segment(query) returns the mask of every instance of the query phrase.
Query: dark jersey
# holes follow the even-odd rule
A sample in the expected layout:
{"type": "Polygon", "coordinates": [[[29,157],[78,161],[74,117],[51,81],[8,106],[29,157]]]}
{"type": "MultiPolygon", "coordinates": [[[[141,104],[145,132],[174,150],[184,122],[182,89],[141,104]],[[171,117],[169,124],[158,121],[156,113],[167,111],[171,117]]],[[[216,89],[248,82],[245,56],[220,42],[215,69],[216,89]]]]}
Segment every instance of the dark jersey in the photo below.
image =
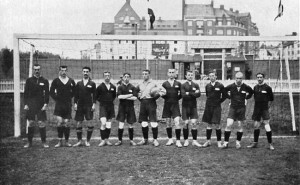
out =
{"type": "Polygon", "coordinates": [[[253,94],[253,91],[251,87],[243,83],[241,85],[239,90],[238,91],[238,86],[234,83],[229,85],[225,88],[226,92],[230,91],[230,95],[229,97],[231,100],[231,106],[234,108],[238,108],[245,107],[245,100],[251,98],[253,94]]]}
{"type": "Polygon", "coordinates": [[[272,90],[272,88],[268,85],[264,83],[265,84],[260,85],[258,84],[254,86],[254,98],[255,102],[267,102],[272,101],[274,100],[274,96],[272,90]]]}
{"type": "MultiPolygon", "coordinates": [[[[137,97],[137,91],[135,87],[131,84],[126,85],[122,83],[118,88],[118,90],[117,95],[119,96],[120,95],[124,95],[133,94],[133,96],[137,97]]],[[[122,99],[120,99],[120,105],[134,106],[134,101],[130,100],[122,99]]]]}
{"type": "Polygon", "coordinates": [[[75,90],[74,103],[76,103],[79,105],[91,105],[96,102],[96,96],[95,98],[96,90],[96,85],[93,81],[89,79],[88,83],[85,86],[82,80],[76,83],[75,90]]]}
{"type": "Polygon", "coordinates": [[[172,103],[177,102],[182,98],[181,93],[181,83],[175,80],[174,81],[173,85],[172,87],[170,83],[168,82],[170,81],[165,81],[162,85],[162,87],[166,89],[166,94],[161,98],[164,98],[165,102],[168,103],[172,103]]]}
{"type": "Polygon", "coordinates": [[[272,88],[266,84],[263,84],[261,85],[258,84],[254,86],[254,93],[255,107],[260,107],[264,110],[268,110],[268,102],[274,100],[274,96],[272,90],[272,88]]]}
{"type": "Polygon", "coordinates": [[[29,78],[26,81],[24,93],[24,104],[27,105],[32,103],[43,104],[48,104],[49,102],[49,84],[48,80],[42,77],[37,78],[34,76],[29,78]]]}
{"type": "Polygon", "coordinates": [[[181,92],[183,101],[182,102],[182,106],[195,107],[197,107],[197,103],[196,98],[199,98],[201,94],[200,91],[199,85],[193,82],[192,81],[190,85],[189,82],[186,82],[182,84],[181,88],[181,92]],[[199,90],[198,94],[197,92],[196,94],[196,90],[199,90]],[[189,93],[187,96],[186,92],[190,92],[189,93]]]}
{"type": "Polygon", "coordinates": [[[114,86],[111,82],[110,84],[110,88],[108,89],[106,85],[104,84],[106,83],[102,83],[97,87],[96,92],[96,98],[100,103],[101,104],[112,104],[114,100],[116,97],[116,86],[114,86]]]}
{"type": "Polygon", "coordinates": [[[214,86],[210,83],[207,84],[205,88],[206,92],[207,99],[206,101],[206,105],[209,106],[217,106],[219,105],[226,100],[227,96],[227,94],[225,90],[225,88],[222,83],[218,82],[215,82],[214,86]]]}
{"type": "Polygon", "coordinates": [[[74,95],[75,91],[75,85],[76,87],[75,81],[71,78],[69,78],[67,83],[65,85],[59,78],[55,78],[57,79],[54,79],[51,85],[50,90],[50,95],[55,101],[63,103],[64,102],[70,103],[74,95]]]}

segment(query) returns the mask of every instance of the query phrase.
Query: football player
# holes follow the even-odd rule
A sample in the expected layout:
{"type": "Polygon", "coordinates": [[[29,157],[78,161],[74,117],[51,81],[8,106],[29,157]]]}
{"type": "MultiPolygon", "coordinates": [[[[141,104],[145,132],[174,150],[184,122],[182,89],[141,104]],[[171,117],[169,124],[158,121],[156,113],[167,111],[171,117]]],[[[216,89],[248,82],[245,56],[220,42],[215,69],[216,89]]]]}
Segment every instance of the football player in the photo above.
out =
{"type": "Polygon", "coordinates": [[[187,81],[186,82],[182,84],[181,89],[182,99],[182,118],[184,122],[183,132],[184,140],[184,144],[183,146],[187,147],[189,144],[188,138],[189,134],[189,124],[191,124],[191,132],[193,139],[192,145],[198,147],[202,147],[202,145],[198,143],[197,138],[198,133],[197,132],[197,121],[198,117],[197,106],[197,100],[201,95],[199,85],[194,82],[193,81],[193,77],[194,75],[192,71],[187,71],[186,73],[186,77],[187,81]]]}
{"type": "Polygon", "coordinates": [[[249,146],[246,147],[251,148],[256,148],[257,146],[260,130],[259,128],[262,122],[264,125],[266,131],[267,139],[269,144],[269,148],[270,150],[274,150],[274,148],[272,144],[272,133],[271,128],[269,123],[270,119],[269,110],[268,112],[269,106],[269,102],[273,101],[274,100],[274,96],[271,87],[265,83],[264,84],[264,79],[265,75],[262,73],[257,73],[256,78],[257,76],[258,84],[254,86],[254,97],[255,103],[252,118],[254,121],[254,142],[249,146]]]}
{"type": "Polygon", "coordinates": [[[99,113],[101,123],[100,132],[101,138],[102,140],[98,146],[102,146],[106,145],[110,146],[112,145],[108,140],[110,135],[111,129],[111,119],[115,117],[114,104],[114,100],[116,97],[116,87],[110,82],[111,78],[111,73],[108,71],[104,71],[103,76],[105,81],[103,82],[97,87],[96,92],[96,98],[100,103],[100,115],[99,113]]]}
{"type": "Polygon", "coordinates": [[[46,115],[46,111],[49,101],[49,84],[48,80],[41,76],[41,66],[38,64],[33,65],[34,75],[26,80],[24,94],[24,109],[26,112],[26,118],[29,122],[28,127],[28,143],[23,147],[26,148],[31,147],[34,134],[34,126],[36,118],[37,116],[38,125],[42,143],[44,148],[48,148],[49,146],[46,142],[46,124],[45,122],[47,118],[46,115]]]}
{"type": "Polygon", "coordinates": [[[224,138],[224,142],[222,146],[224,149],[228,148],[228,145],[231,132],[231,128],[235,120],[238,121],[238,127],[236,144],[236,148],[240,150],[241,146],[240,142],[242,138],[243,132],[243,126],[245,118],[246,106],[246,100],[251,98],[253,93],[253,91],[251,87],[242,82],[243,80],[243,73],[241,72],[237,72],[235,76],[235,80],[236,82],[229,85],[225,87],[225,89],[229,96],[228,96],[231,101],[228,115],[227,120],[227,124],[225,129],[224,138]]]}
{"type": "Polygon", "coordinates": [[[78,142],[74,145],[73,146],[75,147],[83,145],[82,140],[82,123],[84,119],[88,122],[87,125],[88,126],[87,133],[87,138],[85,144],[85,145],[89,147],[90,145],[90,141],[92,134],[94,126],[91,120],[93,119],[93,113],[95,109],[96,97],[95,98],[96,88],[96,84],[91,80],[90,75],[91,71],[90,67],[83,67],[82,70],[83,79],[76,84],[75,88],[74,105],[74,110],[76,111],[75,118],[76,122],[77,120],[76,132],[77,130],[77,136],[78,142]]]}
{"type": "Polygon", "coordinates": [[[148,132],[149,130],[148,123],[149,121],[152,128],[153,138],[154,139],[153,144],[155,147],[159,146],[159,142],[157,141],[158,133],[158,127],[156,110],[157,108],[156,100],[160,97],[160,93],[156,93],[152,94],[151,91],[152,89],[157,87],[157,86],[150,78],[150,70],[147,69],[142,71],[143,82],[138,85],[137,87],[138,97],[141,102],[140,109],[139,118],[139,122],[140,122],[142,126],[143,140],[136,144],[140,145],[144,145],[148,144],[148,132]]]}
{"type": "Polygon", "coordinates": [[[136,118],[134,106],[134,101],[137,100],[137,92],[135,87],[130,83],[129,82],[131,77],[131,73],[124,73],[123,76],[123,81],[119,87],[118,85],[118,88],[117,95],[120,102],[119,105],[117,119],[119,121],[118,136],[119,141],[114,145],[118,146],[122,144],[122,140],[124,128],[124,124],[125,120],[129,124],[128,133],[129,133],[130,145],[135,146],[136,146],[136,144],[133,140],[133,136],[134,132],[133,124],[137,121],[136,118]]]}
{"type": "Polygon", "coordinates": [[[209,74],[210,83],[207,84],[205,88],[207,100],[206,101],[204,113],[202,118],[202,122],[204,122],[207,124],[206,133],[207,140],[203,145],[203,147],[207,147],[211,145],[211,140],[212,128],[214,127],[216,131],[217,140],[218,146],[220,149],[222,147],[221,140],[221,129],[220,125],[221,117],[221,103],[225,101],[227,97],[227,94],[223,85],[223,84],[217,81],[216,80],[217,77],[215,71],[210,71],[209,74]]]}
{"type": "Polygon", "coordinates": [[[51,85],[50,90],[50,96],[54,99],[55,103],[54,115],[56,116],[57,122],[57,129],[59,142],[54,146],[57,147],[61,147],[62,145],[62,139],[64,135],[65,137],[65,145],[69,147],[72,146],[68,141],[69,139],[70,131],[70,127],[68,123],[71,118],[72,104],[72,99],[74,95],[75,87],[75,81],[67,76],[67,66],[60,66],[59,69],[59,77],[54,79],[51,85]]]}
{"type": "Polygon", "coordinates": [[[166,128],[168,139],[169,139],[166,145],[169,146],[173,144],[172,133],[172,122],[171,118],[175,119],[174,120],[175,125],[176,145],[178,147],[182,147],[182,145],[180,141],[180,136],[181,132],[180,121],[181,113],[180,115],[179,101],[181,98],[181,83],[176,80],[175,81],[176,71],[175,69],[168,69],[168,80],[163,83],[162,86],[166,91],[166,94],[161,97],[165,100],[163,109],[162,118],[166,118],[167,128],[166,128]]]}

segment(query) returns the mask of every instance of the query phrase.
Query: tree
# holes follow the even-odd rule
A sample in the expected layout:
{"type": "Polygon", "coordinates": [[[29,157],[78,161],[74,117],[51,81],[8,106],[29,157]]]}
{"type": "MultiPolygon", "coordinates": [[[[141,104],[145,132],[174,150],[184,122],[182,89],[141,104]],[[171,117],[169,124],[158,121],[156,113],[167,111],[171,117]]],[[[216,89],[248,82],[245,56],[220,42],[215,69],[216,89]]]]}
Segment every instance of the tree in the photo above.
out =
{"type": "Polygon", "coordinates": [[[13,50],[11,50],[7,48],[3,48],[2,50],[1,48],[1,53],[0,57],[1,65],[2,69],[6,76],[7,75],[8,75],[9,70],[12,68],[13,64],[13,50]]]}

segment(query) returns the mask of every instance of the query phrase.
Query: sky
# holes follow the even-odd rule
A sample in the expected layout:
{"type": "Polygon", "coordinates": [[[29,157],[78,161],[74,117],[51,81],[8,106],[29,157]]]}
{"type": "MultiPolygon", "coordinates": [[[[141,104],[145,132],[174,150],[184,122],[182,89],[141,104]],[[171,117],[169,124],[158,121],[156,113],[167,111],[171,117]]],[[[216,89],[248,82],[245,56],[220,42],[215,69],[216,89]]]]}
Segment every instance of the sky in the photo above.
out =
{"type": "MultiPolygon", "coordinates": [[[[0,48],[6,47],[13,48],[13,33],[22,33],[55,34],[100,34],[102,22],[113,22],[115,16],[125,2],[125,0],[0,0],[0,48]]],[[[278,11],[279,0],[214,0],[214,7],[216,8],[223,4],[228,11],[232,7],[234,11],[238,9],[240,13],[246,12],[250,12],[252,17],[252,21],[256,23],[262,36],[283,36],[297,31],[299,35],[299,0],[281,0],[284,7],[283,16],[274,21],[278,11]]],[[[156,18],[160,17],[165,20],[177,20],[181,19],[182,0],[148,0],[131,0],[131,5],[140,17],[147,16],[147,7],[151,7],[154,11],[156,18]]],[[[211,0],[185,0],[189,4],[210,4],[211,0]]]]}

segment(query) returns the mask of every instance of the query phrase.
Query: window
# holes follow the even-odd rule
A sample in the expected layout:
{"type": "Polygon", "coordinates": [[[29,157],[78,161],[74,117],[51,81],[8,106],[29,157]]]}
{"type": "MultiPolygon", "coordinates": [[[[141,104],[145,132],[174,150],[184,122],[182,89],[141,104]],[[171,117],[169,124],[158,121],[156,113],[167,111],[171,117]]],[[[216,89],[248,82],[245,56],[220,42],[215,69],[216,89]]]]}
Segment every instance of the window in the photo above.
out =
{"type": "Polygon", "coordinates": [[[165,25],[162,25],[162,27],[165,27],[165,25]]]}
{"type": "Polygon", "coordinates": [[[188,31],[188,35],[192,35],[193,34],[192,29],[189,29],[188,31]]]}
{"type": "Polygon", "coordinates": [[[123,25],[121,24],[117,25],[121,28],[123,25]]]}
{"type": "Polygon", "coordinates": [[[236,30],[234,30],[233,33],[233,35],[236,35],[236,30]]]}
{"type": "Polygon", "coordinates": [[[196,33],[196,35],[203,35],[203,33],[204,33],[202,29],[201,30],[197,30],[196,33]]]}
{"type": "Polygon", "coordinates": [[[135,35],[135,32],[131,32],[131,35],[135,35]]]}
{"type": "Polygon", "coordinates": [[[132,40],[132,44],[135,44],[135,42],[136,41],[132,40]]]}
{"type": "Polygon", "coordinates": [[[174,44],[177,44],[177,41],[174,41],[174,44]]]}
{"type": "Polygon", "coordinates": [[[171,25],[167,25],[167,27],[171,27],[171,25]]]}
{"type": "Polygon", "coordinates": [[[110,52],[113,52],[113,50],[114,49],[110,48],[110,52]]]}
{"type": "Polygon", "coordinates": [[[173,25],[174,28],[178,26],[177,25],[173,25]]]}
{"type": "Polygon", "coordinates": [[[222,21],[218,21],[218,26],[222,26],[222,21]]]}
{"type": "Polygon", "coordinates": [[[222,30],[217,30],[217,35],[223,35],[224,33],[224,31],[222,30]]]}
{"type": "Polygon", "coordinates": [[[126,40],[126,43],[128,43],[128,40],[126,40]]]}
{"type": "Polygon", "coordinates": [[[232,35],[232,30],[228,29],[230,30],[227,30],[227,35],[232,35]]]}
{"type": "Polygon", "coordinates": [[[168,59],[168,54],[166,57],[165,55],[165,59],[168,59]]]}
{"type": "Polygon", "coordinates": [[[177,52],[177,48],[174,48],[174,52],[177,52]]]}
{"type": "Polygon", "coordinates": [[[114,59],[114,56],[112,56],[112,59],[114,59]]]}
{"type": "Polygon", "coordinates": [[[156,32],[154,32],[154,35],[158,35],[158,33],[156,32]]]}
{"type": "Polygon", "coordinates": [[[203,26],[203,21],[196,21],[197,28],[198,26],[199,28],[203,26]]]}
{"type": "Polygon", "coordinates": [[[135,20],[135,18],[134,17],[130,17],[130,20],[135,20]]]}
{"type": "Polygon", "coordinates": [[[128,59],[128,56],[126,56],[126,59],[128,59]]]}
{"type": "Polygon", "coordinates": [[[212,23],[214,22],[210,21],[207,21],[207,26],[212,26],[212,23]]]}
{"type": "Polygon", "coordinates": [[[122,59],[122,56],[119,56],[119,59],[122,59]]]}
{"type": "Polygon", "coordinates": [[[187,25],[188,23],[188,26],[192,26],[193,24],[193,22],[192,21],[188,21],[187,25]]]}
{"type": "Polygon", "coordinates": [[[157,25],[157,27],[160,27],[160,25],[157,25]]]}
{"type": "Polygon", "coordinates": [[[121,40],[119,40],[119,44],[121,44],[121,40]]]}
{"type": "Polygon", "coordinates": [[[135,59],[135,56],[132,56],[132,59],[135,59]]]}
{"type": "Polygon", "coordinates": [[[231,25],[231,21],[227,21],[227,25],[230,26],[231,25]]]}
{"type": "Polygon", "coordinates": [[[207,31],[208,35],[212,35],[212,29],[208,29],[207,31]]]}

